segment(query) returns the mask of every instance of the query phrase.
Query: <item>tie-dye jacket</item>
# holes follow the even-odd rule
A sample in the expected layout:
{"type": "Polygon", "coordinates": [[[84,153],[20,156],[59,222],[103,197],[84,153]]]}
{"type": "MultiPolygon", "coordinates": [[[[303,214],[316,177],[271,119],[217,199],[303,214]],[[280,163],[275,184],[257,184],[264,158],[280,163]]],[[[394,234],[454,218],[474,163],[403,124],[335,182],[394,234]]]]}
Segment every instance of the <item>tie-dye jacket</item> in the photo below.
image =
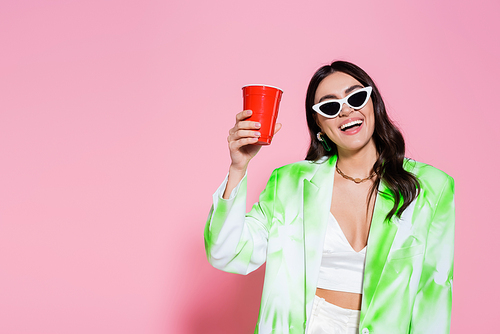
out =
{"type": "MultiPolygon", "coordinates": [[[[304,161],[284,166],[275,170],[252,210],[246,214],[246,176],[234,191],[229,201],[221,198],[225,182],[214,195],[213,203],[204,232],[206,252],[210,263],[217,268],[231,273],[248,274],[266,262],[265,277],[259,316],[255,333],[304,333],[311,310],[317,282],[331,200],[336,160],[335,156],[318,163],[304,161]]],[[[417,176],[421,185],[419,196],[403,213],[400,219],[384,220],[394,202],[384,182],[380,183],[368,240],[364,277],[360,329],[361,333],[394,334],[411,333],[416,334],[449,333],[452,296],[454,235],[454,183],[452,178],[434,167],[407,159],[404,168],[417,176]]]]}

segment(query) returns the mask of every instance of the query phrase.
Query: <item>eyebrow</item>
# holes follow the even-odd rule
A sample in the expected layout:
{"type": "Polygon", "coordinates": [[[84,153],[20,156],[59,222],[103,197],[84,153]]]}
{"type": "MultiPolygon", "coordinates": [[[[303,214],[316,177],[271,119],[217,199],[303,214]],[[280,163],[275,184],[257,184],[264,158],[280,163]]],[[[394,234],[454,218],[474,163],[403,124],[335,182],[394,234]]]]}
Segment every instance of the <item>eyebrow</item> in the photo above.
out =
{"type": "MultiPolygon", "coordinates": [[[[346,96],[347,95],[353,91],[358,88],[364,88],[364,87],[358,84],[348,87],[345,91],[346,96]]],[[[318,103],[328,99],[339,99],[336,95],[332,94],[328,94],[320,98],[320,99],[318,102],[318,103]]]]}

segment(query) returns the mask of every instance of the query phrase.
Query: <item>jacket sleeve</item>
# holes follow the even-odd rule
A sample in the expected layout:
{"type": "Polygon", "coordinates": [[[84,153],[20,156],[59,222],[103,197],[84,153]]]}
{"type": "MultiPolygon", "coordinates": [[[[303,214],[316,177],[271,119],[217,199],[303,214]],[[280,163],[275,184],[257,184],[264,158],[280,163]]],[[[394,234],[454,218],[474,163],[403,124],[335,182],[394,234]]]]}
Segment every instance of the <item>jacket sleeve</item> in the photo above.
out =
{"type": "Polygon", "coordinates": [[[213,196],[213,204],[209,214],[204,233],[205,247],[208,260],[215,268],[232,273],[247,274],[257,269],[265,262],[267,253],[267,245],[270,225],[272,221],[274,206],[274,198],[276,183],[276,170],[271,176],[265,189],[260,195],[259,200],[248,214],[245,214],[246,206],[247,180],[246,175],[228,200],[224,200],[221,196],[225,188],[226,180],[213,196]]]}
{"type": "Polygon", "coordinates": [[[450,324],[452,300],[453,267],[454,251],[454,234],[455,216],[454,193],[454,180],[447,175],[447,179],[440,193],[428,233],[427,244],[424,256],[423,268],[413,310],[410,334],[442,334],[450,332],[450,324]]]}

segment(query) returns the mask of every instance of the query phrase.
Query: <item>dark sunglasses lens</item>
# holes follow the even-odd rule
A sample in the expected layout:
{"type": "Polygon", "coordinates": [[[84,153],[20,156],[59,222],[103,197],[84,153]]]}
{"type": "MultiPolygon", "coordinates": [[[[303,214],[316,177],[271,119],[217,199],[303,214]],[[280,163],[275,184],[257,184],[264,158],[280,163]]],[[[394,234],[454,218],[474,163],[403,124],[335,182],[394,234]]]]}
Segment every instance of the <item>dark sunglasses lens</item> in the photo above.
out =
{"type": "Polygon", "coordinates": [[[348,100],[349,105],[355,108],[358,108],[362,106],[367,99],[368,95],[366,91],[360,91],[360,92],[353,94],[348,100]]]}
{"type": "Polygon", "coordinates": [[[337,115],[340,109],[340,104],[337,102],[328,102],[330,103],[326,103],[321,106],[320,105],[320,110],[325,114],[331,116],[337,115]]]}

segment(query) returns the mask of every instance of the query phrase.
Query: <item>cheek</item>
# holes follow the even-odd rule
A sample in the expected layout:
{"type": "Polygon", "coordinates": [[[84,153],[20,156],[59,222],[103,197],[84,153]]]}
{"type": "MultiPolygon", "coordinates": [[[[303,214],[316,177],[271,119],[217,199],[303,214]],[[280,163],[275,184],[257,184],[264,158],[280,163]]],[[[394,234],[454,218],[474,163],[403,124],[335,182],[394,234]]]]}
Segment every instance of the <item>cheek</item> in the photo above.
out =
{"type": "Polygon", "coordinates": [[[373,136],[375,128],[375,118],[373,114],[370,119],[370,121],[368,125],[369,125],[368,127],[369,135],[372,136],[373,136]]]}
{"type": "Polygon", "coordinates": [[[320,127],[322,130],[322,132],[333,134],[335,133],[335,130],[338,126],[334,119],[325,119],[325,120],[320,122],[320,127]]]}
{"type": "Polygon", "coordinates": [[[371,108],[367,110],[363,113],[365,117],[369,122],[369,126],[372,127],[376,126],[375,125],[375,114],[373,109],[371,106],[371,108]]]}
{"type": "Polygon", "coordinates": [[[329,119],[320,115],[317,115],[316,118],[316,123],[323,132],[327,129],[328,125],[328,123],[329,119]]]}

